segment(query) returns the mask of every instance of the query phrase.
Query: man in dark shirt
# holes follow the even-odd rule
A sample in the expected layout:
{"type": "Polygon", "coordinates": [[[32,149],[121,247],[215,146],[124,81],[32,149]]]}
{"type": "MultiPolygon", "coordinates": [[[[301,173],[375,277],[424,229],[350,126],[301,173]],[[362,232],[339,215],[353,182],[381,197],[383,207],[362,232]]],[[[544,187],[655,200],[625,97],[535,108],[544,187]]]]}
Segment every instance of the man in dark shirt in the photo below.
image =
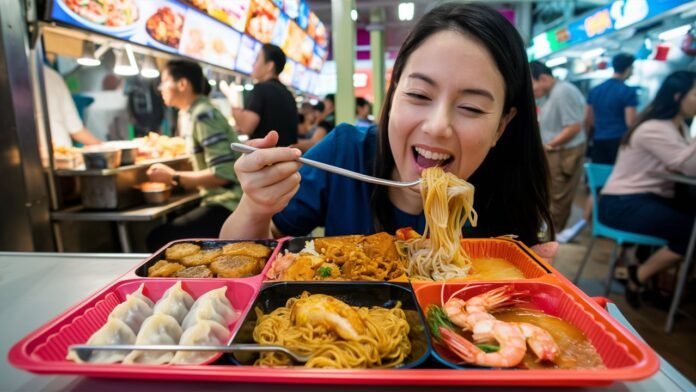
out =
{"type": "Polygon", "coordinates": [[[298,135],[298,113],[295,100],[292,94],[280,81],[278,76],[284,68],[286,61],[286,56],[278,46],[271,44],[264,44],[254,64],[251,75],[257,82],[247,98],[245,108],[231,108],[238,132],[248,135],[251,139],[264,137],[272,130],[276,130],[280,136],[278,146],[287,146],[297,143],[298,135]]]}

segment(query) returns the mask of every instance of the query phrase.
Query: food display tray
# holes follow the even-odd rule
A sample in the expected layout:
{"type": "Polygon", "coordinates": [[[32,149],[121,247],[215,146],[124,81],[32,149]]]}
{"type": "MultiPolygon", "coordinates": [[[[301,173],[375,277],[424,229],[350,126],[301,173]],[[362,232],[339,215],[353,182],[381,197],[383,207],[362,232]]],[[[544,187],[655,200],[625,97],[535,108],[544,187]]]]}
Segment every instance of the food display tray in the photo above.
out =
{"type": "MultiPolygon", "coordinates": [[[[252,241],[232,240],[206,239],[181,239],[169,243],[154,253],[141,264],[135,267],[132,271],[132,276],[150,279],[170,279],[169,277],[165,278],[159,277],[148,277],[148,269],[159,261],[166,259],[165,254],[166,249],[178,243],[193,243],[200,246],[202,250],[216,249],[232,243],[247,242],[252,242],[264,245],[268,247],[272,250],[263,268],[261,273],[245,278],[233,278],[236,279],[248,279],[257,280],[262,279],[270,265],[269,261],[274,259],[279,249],[278,245],[284,240],[256,240],[252,241]]],[[[215,279],[228,279],[226,278],[212,278],[215,279]]]]}
{"type": "MultiPolygon", "coordinates": [[[[644,342],[629,332],[592,299],[588,297],[547,263],[518,241],[503,238],[464,240],[471,250],[509,248],[511,252],[522,252],[530,267],[522,272],[537,271],[535,277],[527,280],[486,282],[474,281],[444,283],[448,287],[460,287],[464,285],[480,285],[513,284],[535,292],[533,303],[541,309],[564,318],[585,332],[604,360],[608,368],[589,370],[512,370],[477,368],[454,369],[438,359],[439,355],[427,341],[427,355],[410,363],[411,368],[383,369],[311,369],[292,367],[272,369],[243,365],[227,354],[211,364],[183,366],[167,365],[78,364],[65,359],[69,344],[85,343],[91,334],[101,327],[111,309],[144,282],[146,291],[155,299],[178,279],[195,296],[226,284],[229,298],[235,308],[244,310],[241,317],[233,327],[235,341],[247,341],[243,326],[254,305],[269,310],[305,289],[339,296],[352,295],[359,305],[373,296],[375,306],[387,295],[406,303],[409,297],[418,299],[411,306],[422,313],[422,306],[439,299],[439,288],[443,283],[407,282],[403,283],[289,282],[264,282],[261,274],[253,278],[233,279],[224,278],[206,279],[145,278],[136,275],[139,268],[146,270],[146,263],[159,261],[156,255],[106,287],[34,331],[13,346],[8,357],[13,366],[40,374],[70,374],[96,377],[174,380],[193,380],[309,384],[434,385],[545,386],[592,386],[607,385],[616,381],[633,381],[648,378],[659,370],[658,356],[644,342]],[[375,285],[372,292],[361,288],[375,285]]],[[[273,259],[283,247],[284,239],[278,241],[269,261],[273,259]]],[[[491,257],[510,257],[509,255],[485,254],[491,257]]],[[[427,327],[422,325],[423,333],[427,334],[427,327]]],[[[217,241],[224,245],[230,241],[217,241]]]]}

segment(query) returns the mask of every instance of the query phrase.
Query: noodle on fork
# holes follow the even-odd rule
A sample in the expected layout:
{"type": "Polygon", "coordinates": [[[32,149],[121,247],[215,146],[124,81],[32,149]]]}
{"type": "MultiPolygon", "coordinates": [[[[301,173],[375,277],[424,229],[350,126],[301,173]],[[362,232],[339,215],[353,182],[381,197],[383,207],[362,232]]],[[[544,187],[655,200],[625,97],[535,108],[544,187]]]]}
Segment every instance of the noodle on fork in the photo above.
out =
{"type": "Polygon", "coordinates": [[[460,238],[463,227],[468,219],[473,227],[477,225],[477,215],[473,208],[474,196],[474,186],[450,173],[446,173],[439,167],[427,168],[422,173],[421,193],[424,205],[424,211],[426,222],[425,229],[422,237],[405,241],[399,241],[398,246],[399,252],[408,259],[407,273],[413,278],[428,280],[445,280],[465,276],[469,274],[471,267],[471,259],[460,246],[460,238]]]}

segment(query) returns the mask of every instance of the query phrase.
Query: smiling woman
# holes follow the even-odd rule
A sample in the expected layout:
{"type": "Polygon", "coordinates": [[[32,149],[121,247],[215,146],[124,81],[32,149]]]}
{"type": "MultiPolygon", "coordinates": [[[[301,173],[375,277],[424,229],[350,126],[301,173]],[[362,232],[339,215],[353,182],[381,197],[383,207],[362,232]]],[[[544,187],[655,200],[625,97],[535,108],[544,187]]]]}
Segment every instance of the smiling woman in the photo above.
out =
{"type": "MultiPolygon", "coordinates": [[[[312,159],[362,173],[399,181],[417,180],[426,168],[438,167],[455,177],[466,180],[476,187],[474,206],[481,217],[478,227],[463,229],[471,236],[517,235],[528,245],[537,244],[543,225],[551,226],[548,212],[547,166],[539,135],[528,65],[522,41],[514,27],[496,11],[478,4],[446,4],[433,9],[417,23],[401,47],[378,125],[365,131],[343,123],[305,155],[312,159]]],[[[325,235],[367,234],[410,226],[422,233],[425,226],[424,206],[419,189],[378,187],[337,176],[298,164],[299,151],[291,148],[276,148],[277,135],[272,133],[263,139],[252,140],[248,143],[261,149],[238,160],[235,167],[244,194],[238,207],[224,225],[221,235],[226,238],[262,238],[274,235],[305,235],[317,226],[325,226],[325,235]]]]}

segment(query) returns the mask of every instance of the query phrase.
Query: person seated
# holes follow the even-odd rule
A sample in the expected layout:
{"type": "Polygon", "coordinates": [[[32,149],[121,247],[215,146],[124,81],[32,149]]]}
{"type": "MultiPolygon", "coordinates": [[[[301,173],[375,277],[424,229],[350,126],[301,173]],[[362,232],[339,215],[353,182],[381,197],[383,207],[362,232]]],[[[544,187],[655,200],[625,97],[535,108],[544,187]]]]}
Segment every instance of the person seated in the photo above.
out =
{"type": "Polygon", "coordinates": [[[368,128],[375,124],[369,117],[371,112],[371,105],[369,101],[362,97],[356,97],[356,122],[355,124],[357,128],[368,128]]]}
{"type": "Polygon", "coordinates": [[[688,141],[685,135],[688,131],[687,121],[696,115],[696,72],[676,71],[665,79],[654,99],[638,117],[635,124],[629,128],[622,140],[614,168],[601,193],[598,212],[600,221],[613,228],[663,238],[668,241],[668,245],[660,249],[639,266],[633,265],[628,266],[629,277],[626,292],[626,299],[631,306],[639,307],[639,290],[649,278],[678,263],[684,258],[694,220],[694,202],[688,206],[678,205],[673,200],[675,183],[655,176],[656,172],[678,171],[688,175],[696,175],[696,140],[688,141]]]}

